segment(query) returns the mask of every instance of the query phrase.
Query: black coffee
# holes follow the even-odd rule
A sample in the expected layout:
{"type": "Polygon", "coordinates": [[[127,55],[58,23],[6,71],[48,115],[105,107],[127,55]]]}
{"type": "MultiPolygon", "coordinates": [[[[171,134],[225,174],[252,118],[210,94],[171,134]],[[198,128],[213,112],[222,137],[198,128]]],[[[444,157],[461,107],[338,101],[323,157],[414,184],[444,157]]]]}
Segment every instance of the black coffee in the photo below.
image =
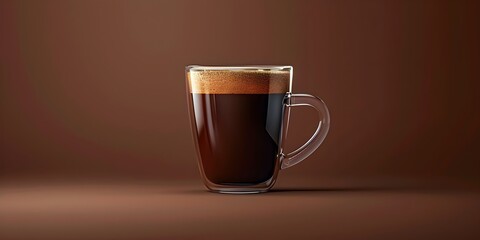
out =
{"type": "Polygon", "coordinates": [[[285,95],[290,89],[290,71],[251,71],[247,70],[237,71],[208,70],[204,71],[191,71],[187,73],[188,85],[190,92],[189,99],[192,109],[191,114],[194,137],[196,141],[203,173],[210,182],[218,185],[239,186],[255,185],[266,182],[272,178],[279,164],[277,158],[282,128],[283,110],[283,102],[285,95]]]}
{"type": "Polygon", "coordinates": [[[273,176],[276,163],[283,113],[283,101],[285,94],[203,94],[193,93],[192,98],[197,134],[198,148],[205,175],[212,183],[226,185],[253,185],[267,181],[273,176]]]}

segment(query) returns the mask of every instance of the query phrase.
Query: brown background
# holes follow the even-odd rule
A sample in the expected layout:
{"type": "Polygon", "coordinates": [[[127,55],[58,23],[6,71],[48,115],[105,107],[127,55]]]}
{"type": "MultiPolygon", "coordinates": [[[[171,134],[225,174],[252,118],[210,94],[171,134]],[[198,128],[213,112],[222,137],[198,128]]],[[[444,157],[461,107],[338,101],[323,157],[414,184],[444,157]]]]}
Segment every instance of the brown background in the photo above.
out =
{"type": "MultiPolygon", "coordinates": [[[[246,64],[288,64],[294,66],[294,92],[315,94],[323,98],[331,110],[332,122],[331,131],[324,145],[305,162],[280,174],[280,184],[288,182],[305,187],[319,183],[327,187],[332,179],[349,183],[365,180],[374,182],[407,181],[418,183],[437,181],[478,185],[479,179],[480,93],[478,3],[464,1],[0,1],[0,180],[36,179],[53,180],[87,179],[128,180],[200,180],[195,160],[185,99],[184,66],[190,64],[221,65],[246,64]]],[[[315,114],[307,109],[294,110],[289,144],[290,149],[303,143],[314,130],[315,114]]]]}
{"type": "MultiPolygon", "coordinates": [[[[474,1],[82,1],[0,1],[0,239],[82,239],[423,239],[479,239],[480,193],[480,93],[480,51],[479,4],[474,1]],[[189,64],[289,64],[294,66],[294,92],[320,95],[330,107],[332,119],[331,131],[324,144],[306,161],[281,173],[275,189],[267,194],[239,196],[212,194],[204,190],[197,170],[186,105],[184,67],[189,64]]],[[[313,131],[316,123],[315,113],[308,109],[294,109],[288,149],[302,144],[313,131]]]]}

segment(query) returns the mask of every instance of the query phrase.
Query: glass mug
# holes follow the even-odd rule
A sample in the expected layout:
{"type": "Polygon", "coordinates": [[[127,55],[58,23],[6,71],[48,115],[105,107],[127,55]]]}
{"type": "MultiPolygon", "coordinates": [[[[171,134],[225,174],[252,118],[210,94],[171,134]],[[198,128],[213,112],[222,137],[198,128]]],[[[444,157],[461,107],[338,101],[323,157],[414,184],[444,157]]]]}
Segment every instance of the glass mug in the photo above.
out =
{"type": "Polygon", "coordinates": [[[224,193],[254,193],[265,192],[273,187],[279,170],[288,168],[304,160],[318,148],[325,138],[329,129],[330,117],[327,107],[323,101],[317,97],[305,94],[291,94],[293,70],[292,66],[202,66],[192,65],[186,67],[187,94],[192,128],[200,172],[205,185],[210,191],[224,193]],[[290,112],[290,108],[299,106],[309,106],[317,110],[320,116],[320,120],[317,128],[313,135],[306,143],[296,150],[290,153],[283,153],[283,147],[287,134],[290,112]]]}

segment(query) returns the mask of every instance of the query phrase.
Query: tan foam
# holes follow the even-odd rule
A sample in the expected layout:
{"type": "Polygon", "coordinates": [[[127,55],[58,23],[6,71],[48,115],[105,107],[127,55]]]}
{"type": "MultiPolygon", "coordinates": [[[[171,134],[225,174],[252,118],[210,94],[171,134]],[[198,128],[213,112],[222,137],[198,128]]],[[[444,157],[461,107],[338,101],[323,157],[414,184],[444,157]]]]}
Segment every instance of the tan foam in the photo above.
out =
{"type": "Polygon", "coordinates": [[[206,71],[193,71],[187,72],[187,77],[189,84],[191,93],[214,94],[258,94],[281,93],[290,92],[290,71],[269,71],[247,70],[234,71],[222,70],[208,70],[206,71]]]}

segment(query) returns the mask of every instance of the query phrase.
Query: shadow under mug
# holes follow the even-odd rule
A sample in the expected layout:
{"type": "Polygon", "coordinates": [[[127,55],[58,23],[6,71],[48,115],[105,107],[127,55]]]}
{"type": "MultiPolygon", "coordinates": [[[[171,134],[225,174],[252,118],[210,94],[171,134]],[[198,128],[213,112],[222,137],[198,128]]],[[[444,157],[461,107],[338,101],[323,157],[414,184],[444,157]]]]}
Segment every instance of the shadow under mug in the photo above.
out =
{"type": "Polygon", "coordinates": [[[318,148],[325,138],[328,132],[330,120],[328,109],[322,100],[312,95],[291,93],[293,70],[292,66],[202,66],[192,65],[186,67],[187,95],[192,129],[201,176],[206,186],[210,191],[224,193],[256,193],[268,191],[274,185],[279,170],[288,168],[304,160],[318,148]],[[299,106],[308,106],[316,109],[319,114],[320,119],[317,129],[306,143],[296,150],[290,153],[283,153],[283,144],[286,139],[289,121],[290,109],[299,106]]]}

